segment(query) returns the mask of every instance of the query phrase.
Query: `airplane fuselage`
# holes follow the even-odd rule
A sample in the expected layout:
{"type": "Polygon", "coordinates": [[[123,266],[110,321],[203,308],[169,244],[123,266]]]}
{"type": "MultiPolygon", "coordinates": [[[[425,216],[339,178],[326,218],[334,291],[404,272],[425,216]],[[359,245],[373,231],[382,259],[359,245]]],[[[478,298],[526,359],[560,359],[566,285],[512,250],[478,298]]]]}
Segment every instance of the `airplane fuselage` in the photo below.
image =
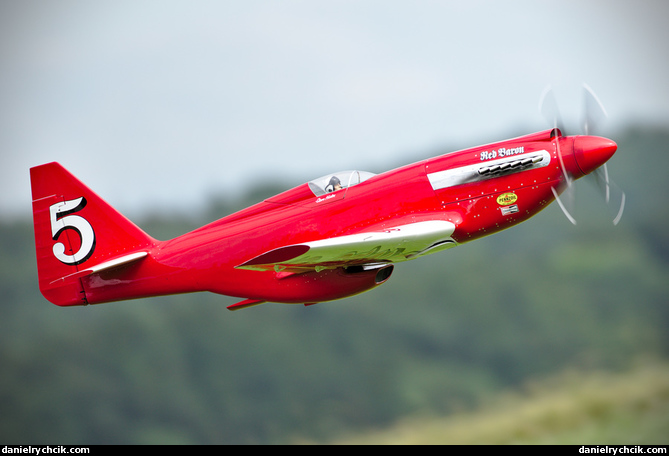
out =
{"type": "Polygon", "coordinates": [[[339,299],[371,289],[388,279],[394,262],[403,261],[475,240],[515,225],[535,215],[553,201],[565,185],[565,172],[573,178],[581,177],[606,161],[615,152],[615,142],[595,137],[564,137],[555,129],[450,153],[375,175],[367,173],[352,184],[326,191],[312,183],[304,184],[171,240],[150,242],[144,249],[148,255],[143,260],[80,278],[86,304],[150,296],[199,291],[207,291],[245,299],[243,306],[261,302],[310,303],[339,299]],[[317,244],[372,233],[391,234],[399,226],[426,226],[441,222],[449,234],[417,254],[407,255],[402,244],[391,248],[386,243],[366,243],[363,251],[340,252],[336,263],[323,262],[309,268],[290,262],[317,244]]]}

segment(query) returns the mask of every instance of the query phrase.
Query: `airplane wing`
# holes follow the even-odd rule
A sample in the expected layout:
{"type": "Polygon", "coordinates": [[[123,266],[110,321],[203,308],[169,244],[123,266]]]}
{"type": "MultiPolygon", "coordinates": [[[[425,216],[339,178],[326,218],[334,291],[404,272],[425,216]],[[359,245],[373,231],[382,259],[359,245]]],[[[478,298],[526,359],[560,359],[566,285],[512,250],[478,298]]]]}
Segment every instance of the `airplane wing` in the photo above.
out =
{"type": "Polygon", "coordinates": [[[340,267],[374,265],[406,261],[429,253],[433,253],[457,245],[451,237],[456,226],[452,223],[442,220],[428,220],[326,239],[280,247],[266,252],[241,264],[236,268],[263,271],[273,270],[277,272],[300,272],[340,267]]]}

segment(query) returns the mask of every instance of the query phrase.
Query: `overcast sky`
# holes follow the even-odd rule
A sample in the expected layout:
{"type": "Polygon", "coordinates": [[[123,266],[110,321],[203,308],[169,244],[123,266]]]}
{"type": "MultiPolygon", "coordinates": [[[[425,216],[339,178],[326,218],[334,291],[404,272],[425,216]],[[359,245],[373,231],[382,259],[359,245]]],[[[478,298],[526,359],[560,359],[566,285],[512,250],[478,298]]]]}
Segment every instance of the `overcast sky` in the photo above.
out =
{"type": "Polygon", "coordinates": [[[603,102],[609,114],[606,132],[615,139],[615,130],[630,122],[669,123],[669,31],[667,1],[455,1],[399,0],[71,1],[0,1],[0,216],[5,219],[30,214],[29,167],[57,160],[131,219],[146,211],[197,208],[213,195],[231,193],[253,181],[275,179],[295,185],[331,172],[347,169],[381,171],[445,146],[470,146],[548,127],[538,112],[539,97],[546,86],[552,85],[564,116],[578,133],[582,83],[587,81],[603,102]]]}

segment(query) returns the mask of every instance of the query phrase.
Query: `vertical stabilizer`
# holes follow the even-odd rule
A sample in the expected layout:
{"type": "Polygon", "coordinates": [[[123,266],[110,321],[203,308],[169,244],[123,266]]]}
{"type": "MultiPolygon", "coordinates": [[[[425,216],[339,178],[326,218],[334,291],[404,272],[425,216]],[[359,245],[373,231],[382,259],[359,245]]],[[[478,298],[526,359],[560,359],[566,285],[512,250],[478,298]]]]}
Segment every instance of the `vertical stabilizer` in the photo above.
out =
{"type": "Polygon", "coordinates": [[[42,294],[51,302],[60,306],[83,305],[87,304],[86,294],[79,278],[79,273],[97,265],[112,264],[120,258],[141,258],[138,252],[144,252],[156,243],[154,239],[112,207],[57,162],[36,166],[30,170],[34,226],[39,283],[42,294]]]}

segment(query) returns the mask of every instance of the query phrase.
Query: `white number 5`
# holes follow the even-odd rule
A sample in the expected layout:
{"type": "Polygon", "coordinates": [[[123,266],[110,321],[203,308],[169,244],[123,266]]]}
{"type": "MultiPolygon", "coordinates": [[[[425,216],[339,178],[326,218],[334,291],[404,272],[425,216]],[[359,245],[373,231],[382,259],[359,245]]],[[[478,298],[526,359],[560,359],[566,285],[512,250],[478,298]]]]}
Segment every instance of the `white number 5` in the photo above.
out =
{"type": "Polygon", "coordinates": [[[95,234],[91,225],[87,220],[80,216],[72,214],[81,210],[86,204],[86,199],[82,197],[76,199],[57,203],[50,206],[50,216],[52,233],[52,237],[54,241],[58,238],[62,231],[66,229],[72,229],[78,233],[81,239],[81,244],[79,250],[75,253],[71,255],[65,254],[66,249],[64,244],[60,242],[53,245],[53,252],[56,258],[67,265],[77,265],[86,261],[92,254],[95,248],[95,234]]]}

